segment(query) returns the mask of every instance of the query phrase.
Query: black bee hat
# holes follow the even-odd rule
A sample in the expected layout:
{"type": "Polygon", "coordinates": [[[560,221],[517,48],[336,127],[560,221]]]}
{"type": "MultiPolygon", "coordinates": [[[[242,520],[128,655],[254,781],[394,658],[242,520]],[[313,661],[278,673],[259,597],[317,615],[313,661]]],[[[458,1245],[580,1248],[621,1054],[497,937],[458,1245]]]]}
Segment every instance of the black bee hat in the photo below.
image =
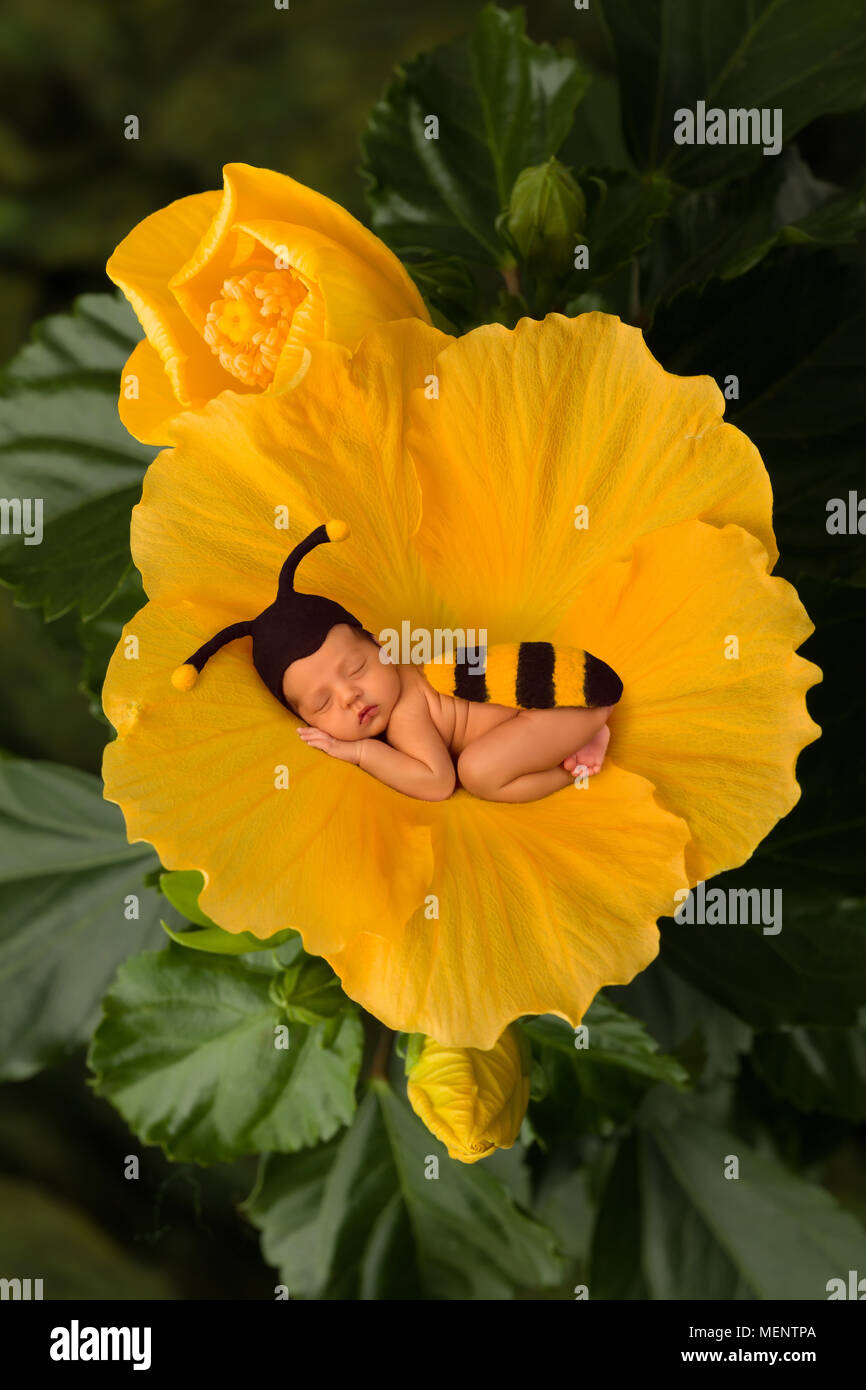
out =
{"type": "Polygon", "coordinates": [[[227,643],[245,636],[253,636],[252,660],[255,668],[265,685],[280,703],[297,715],[284,697],[282,686],[285,670],[292,663],[317,651],[335,625],[343,623],[363,630],[362,623],[334,601],[312,594],[297,593],[294,588],[294,576],[299,562],[312,550],[326,541],[342,541],[349,535],[349,525],[344,521],[332,520],[317,527],[292,550],[281,569],[276,600],[255,618],[229,625],[204,644],[173,672],[170,680],[177,690],[190,691],[208,660],[227,643]]]}

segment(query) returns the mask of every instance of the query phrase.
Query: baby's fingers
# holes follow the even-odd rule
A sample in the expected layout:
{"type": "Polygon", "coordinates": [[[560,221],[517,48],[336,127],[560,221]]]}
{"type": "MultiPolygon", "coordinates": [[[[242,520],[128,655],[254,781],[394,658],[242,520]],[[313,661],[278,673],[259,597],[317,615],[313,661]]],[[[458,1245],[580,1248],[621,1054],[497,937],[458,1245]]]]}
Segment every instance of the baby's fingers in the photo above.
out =
{"type": "Polygon", "coordinates": [[[312,729],[299,729],[298,732],[305,744],[309,747],[317,748],[322,751],[328,751],[333,741],[330,735],[318,730],[312,729]]]}

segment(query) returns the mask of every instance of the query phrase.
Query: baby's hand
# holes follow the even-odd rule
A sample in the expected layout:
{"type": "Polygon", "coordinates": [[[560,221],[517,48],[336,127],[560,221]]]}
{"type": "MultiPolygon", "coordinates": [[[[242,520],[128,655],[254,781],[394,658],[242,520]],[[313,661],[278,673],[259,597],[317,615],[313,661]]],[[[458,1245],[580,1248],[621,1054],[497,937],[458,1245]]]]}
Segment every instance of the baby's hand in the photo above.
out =
{"type": "Polygon", "coordinates": [[[358,765],[360,760],[360,742],[338,740],[324,731],[313,726],[300,728],[296,731],[308,746],[317,748],[336,758],[358,765]]]}

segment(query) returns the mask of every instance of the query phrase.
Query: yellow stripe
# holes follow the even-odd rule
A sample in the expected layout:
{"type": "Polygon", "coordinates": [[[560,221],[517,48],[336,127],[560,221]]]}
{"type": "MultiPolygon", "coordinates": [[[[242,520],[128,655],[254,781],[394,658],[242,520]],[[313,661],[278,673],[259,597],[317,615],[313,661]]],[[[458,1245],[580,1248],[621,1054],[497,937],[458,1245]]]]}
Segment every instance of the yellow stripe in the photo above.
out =
{"type": "Polygon", "coordinates": [[[516,708],[515,690],[519,644],[498,644],[487,650],[486,683],[490,702],[512,708],[516,708]]]}
{"type": "Polygon", "coordinates": [[[585,671],[585,654],[583,650],[571,647],[557,646],[554,671],[554,680],[555,698],[557,706],[574,706],[585,707],[584,685],[585,671]]]}
{"type": "Polygon", "coordinates": [[[442,694],[454,695],[455,667],[453,659],[449,660],[444,659],[440,661],[432,661],[424,665],[423,674],[433,689],[442,694]]]}

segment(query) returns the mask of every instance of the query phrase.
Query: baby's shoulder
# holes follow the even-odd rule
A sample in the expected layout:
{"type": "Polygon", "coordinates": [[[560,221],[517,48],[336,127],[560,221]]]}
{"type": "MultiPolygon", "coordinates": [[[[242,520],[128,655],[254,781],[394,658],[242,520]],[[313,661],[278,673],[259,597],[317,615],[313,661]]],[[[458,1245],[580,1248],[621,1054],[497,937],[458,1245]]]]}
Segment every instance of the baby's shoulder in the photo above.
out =
{"type": "Polygon", "coordinates": [[[398,668],[401,684],[401,697],[398,704],[403,704],[407,712],[412,710],[417,713],[424,709],[440,733],[447,736],[448,713],[447,704],[453,705],[453,699],[447,696],[443,698],[430,684],[425,676],[421,667],[416,665],[402,665],[398,668]]]}
{"type": "Polygon", "coordinates": [[[410,705],[415,705],[421,700],[429,705],[429,695],[435,694],[425,677],[421,667],[409,664],[402,664],[396,667],[401,689],[400,699],[405,701],[410,705]]]}

